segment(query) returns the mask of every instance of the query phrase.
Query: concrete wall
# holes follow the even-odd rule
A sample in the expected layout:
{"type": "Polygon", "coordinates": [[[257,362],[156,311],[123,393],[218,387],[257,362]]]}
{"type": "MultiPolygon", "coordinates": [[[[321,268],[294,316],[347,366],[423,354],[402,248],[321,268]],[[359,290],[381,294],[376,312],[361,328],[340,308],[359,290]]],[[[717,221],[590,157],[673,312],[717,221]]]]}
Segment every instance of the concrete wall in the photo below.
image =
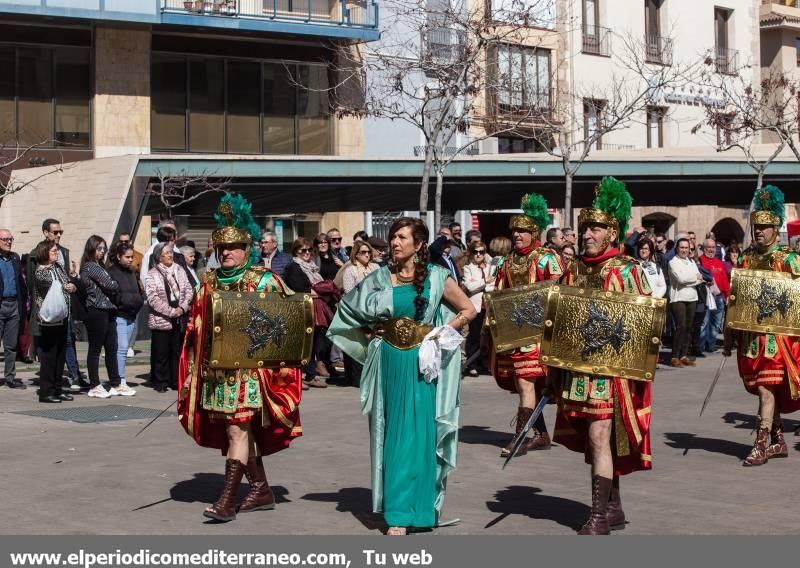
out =
{"type": "Polygon", "coordinates": [[[121,27],[97,26],[95,33],[95,80],[96,90],[93,108],[94,145],[96,157],[148,153],[150,149],[150,54],[151,34],[149,30],[130,29],[121,27]]]}

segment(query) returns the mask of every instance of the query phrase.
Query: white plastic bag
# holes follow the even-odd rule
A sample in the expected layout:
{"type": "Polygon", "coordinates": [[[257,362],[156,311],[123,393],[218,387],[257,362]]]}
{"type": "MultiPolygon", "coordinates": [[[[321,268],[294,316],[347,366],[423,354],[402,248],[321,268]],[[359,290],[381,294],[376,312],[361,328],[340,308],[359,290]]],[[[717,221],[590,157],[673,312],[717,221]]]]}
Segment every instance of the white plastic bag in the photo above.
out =
{"type": "Polygon", "coordinates": [[[42,303],[39,313],[39,317],[43,323],[55,323],[63,320],[68,317],[68,309],[61,283],[55,280],[51,285],[42,303]]]}
{"type": "Polygon", "coordinates": [[[439,376],[441,371],[442,359],[442,351],[449,352],[453,351],[459,348],[464,339],[460,332],[448,325],[435,328],[427,334],[422,343],[419,350],[419,361],[420,371],[423,375],[425,380],[429,383],[439,376]]]}
{"type": "Polygon", "coordinates": [[[711,289],[709,289],[706,296],[706,306],[709,311],[716,311],[717,307],[715,297],[711,289]]]}

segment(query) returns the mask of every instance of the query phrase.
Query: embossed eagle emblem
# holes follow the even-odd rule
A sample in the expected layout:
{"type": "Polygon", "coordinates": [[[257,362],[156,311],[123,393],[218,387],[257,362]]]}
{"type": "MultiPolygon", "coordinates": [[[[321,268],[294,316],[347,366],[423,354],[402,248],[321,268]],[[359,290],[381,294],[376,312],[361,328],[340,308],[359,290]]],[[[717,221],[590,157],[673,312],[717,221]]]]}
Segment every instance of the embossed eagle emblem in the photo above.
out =
{"type": "Polygon", "coordinates": [[[757,321],[760,325],[765,318],[772,316],[777,310],[783,318],[786,316],[793,303],[789,296],[788,290],[779,293],[776,287],[770,284],[765,280],[761,280],[761,289],[757,301],[759,307],[759,311],[757,317],[757,321]]]}
{"type": "Polygon", "coordinates": [[[586,319],[580,327],[580,333],[583,340],[583,348],[581,354],[582,359],[586,360],[590,355],[598,353],[610,345],[619,354],[623,344],[631,339],[630,330],[625,327],[623,317],[618,318],[614,323],[604,310],[594,302],[589,302],[588,307],[588,314],[586,319]]]}
{"type": "Polygon", "coordinates": [[[249,344],[247,350],[248,357],[253,357],[256,352],[266,346],[271,342],[280,347],[283,340],[288,332],[288,328],[282,315],[277,314],[273,317],[258,308],[253,304],[248,305],[249,317],[249,321],[246,327],[239,329],[249,337],[249,344]]]}
{"type": "Polygon", "coordinates": [[[545,310],[539,296],[530,296],[523,300],[514,302],[512,307],[511,320],[517,327],[522,327],[526,325],[538,328],[544,327],[545,310]]]}

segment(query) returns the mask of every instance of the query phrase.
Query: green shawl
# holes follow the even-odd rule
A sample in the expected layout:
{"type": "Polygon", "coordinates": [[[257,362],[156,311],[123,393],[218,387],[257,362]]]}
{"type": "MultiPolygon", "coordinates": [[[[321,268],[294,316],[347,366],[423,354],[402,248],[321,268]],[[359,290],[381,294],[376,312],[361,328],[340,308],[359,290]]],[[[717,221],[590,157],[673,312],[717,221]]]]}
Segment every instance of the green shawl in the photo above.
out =
{"type": "MultiPolygon", "coordinates": [[[[345,353],[363,365],[360,391],[361,413],[369,416],[373,505],[374,512],[383,512],[383,452],[385,424],[380,348],[382,339],[378,337],[368,340],[362,329],[392,318],[393,294],[391,276],[388,267],[383,267],[364,278],[363,282],[341,300],[328,331],[328,337],[345,353]]],[[[456,468],[460,396],[460,351],[456,350],[443,357],[441,375],[437,378],[436,398],[437,462],[435,507],[438,521],[441,517],[447,475],[456,468]]],[[[446,325],[456,314],[442,302],[445,282],[451,273],[439,266],[429,266],[430,298],[422,324],[436,326],[446,325]]]]}

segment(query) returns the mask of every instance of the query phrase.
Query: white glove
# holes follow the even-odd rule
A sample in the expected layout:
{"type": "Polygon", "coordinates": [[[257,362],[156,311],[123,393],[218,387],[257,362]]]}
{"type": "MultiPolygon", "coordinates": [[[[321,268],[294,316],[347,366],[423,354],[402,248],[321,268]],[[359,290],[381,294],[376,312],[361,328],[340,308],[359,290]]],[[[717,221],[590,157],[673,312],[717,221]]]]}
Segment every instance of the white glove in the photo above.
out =
{"type": "Polygon", "coordinates": [[[425,380],[429,383],[439,376],[441,371],[442,359],[442,351],[449,352],[453,351],[459,348],[464,339],[460,332],[448,325],[435,328],[427,334],[422,343],[419,350],[419,361],[420,371],[423,375],[425,380]]]}

